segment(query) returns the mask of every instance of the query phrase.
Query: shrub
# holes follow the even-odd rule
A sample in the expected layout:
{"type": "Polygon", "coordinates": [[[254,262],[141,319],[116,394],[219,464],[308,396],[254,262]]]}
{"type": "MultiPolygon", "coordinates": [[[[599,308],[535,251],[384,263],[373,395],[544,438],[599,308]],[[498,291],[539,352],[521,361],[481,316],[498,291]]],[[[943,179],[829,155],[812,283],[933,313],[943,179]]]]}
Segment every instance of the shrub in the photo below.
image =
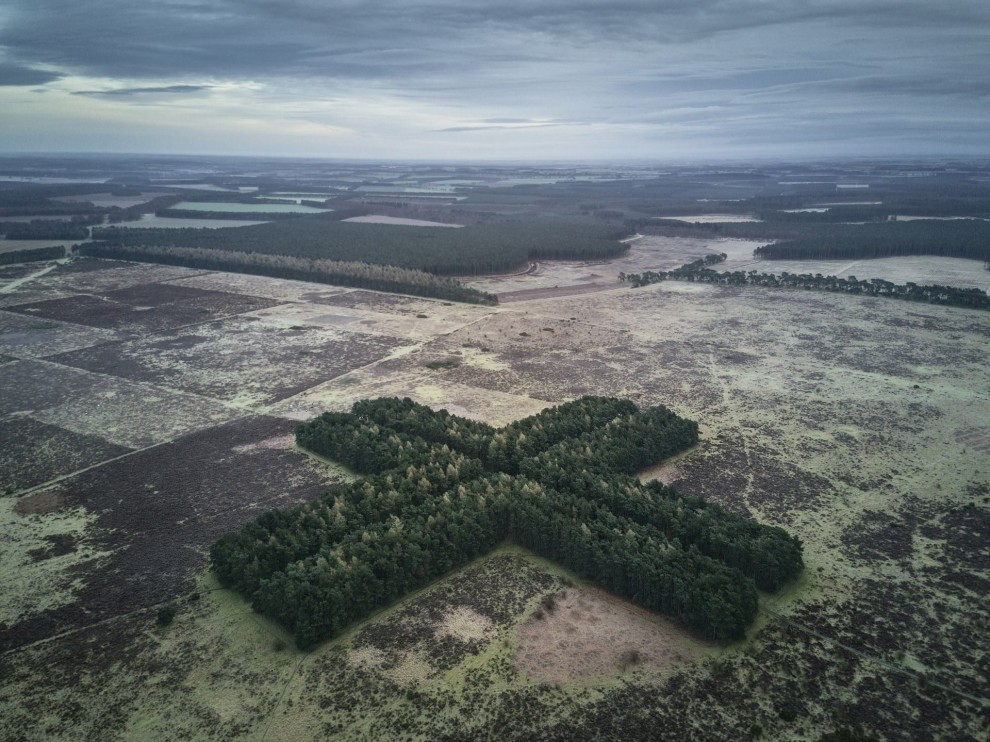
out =
{"type": "Polygon", "coordinates": [[[156,622],[158,626],[166,626],[172,623],[177,611],[174,605],[168,604],[159,609],[157,615],[156,622]]]}

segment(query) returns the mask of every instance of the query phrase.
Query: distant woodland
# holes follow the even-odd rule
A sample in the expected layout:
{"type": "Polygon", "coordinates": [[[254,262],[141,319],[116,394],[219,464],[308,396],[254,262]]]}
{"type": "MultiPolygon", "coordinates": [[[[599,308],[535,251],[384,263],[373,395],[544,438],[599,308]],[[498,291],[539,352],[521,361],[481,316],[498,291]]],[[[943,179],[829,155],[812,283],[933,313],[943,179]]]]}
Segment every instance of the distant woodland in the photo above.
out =
{"type": "Polygon", "coordinates": [[[41,247],[10,251],[0,253],[0,265],[6,265],[29,262],[59,259],[65,257],[66,251],[64,247],[58,246],[53,246],[49,247],[41,247]]]}
{"type": "Polygon", "coordinates": [[[93,239],[126,247],[192,247],[264,254],[277,254],[300,258],[368,262],[421,270],[440,275],[466,275],[504,272],[521,268],[531,259],[605,259],[622,254],[628,247],[618,241],[625,233],[623,229],[586,221],[552,219],[472,225],[456,229],[341,222],[331,215],[298,217],[277,222],[234,228],[208,229],[151,229],[110,227],[94,229],[93,239]]]}
{"type": "Polygon", "coordinates": [[[771,260],[834,259],[840,260],[923,255],[974,259],[982,261],[990,260],[990,222],[977,219],[888,221],[859,224],[837,223],[822,219],[820,214],[782,214],[778,212],[771,217],[776,221],[737,223],[691,223],[661,218],[638,226],[643,233],[733,237],[756,240],[775,239],[781,241],[759,248],[756,256],[771,260]]]}
{"type": "Polygon", "coordinates": [[[758,524],[702,499],[682,496],[658,483],[640,484],[634,472],[697,443],[698,426],[663,407],[640,410],[626,400],[586,396],[497,430],[484,424],[429,409],[408,399],[387,398],[356,403],[350,413],[327,413],[298,427],[298,445],[343,463],[365,477],[353,484],[333,487],[314,502],[283,511],[272,511],[216,542],[211,550],[211,563],[221,582],[243,594],[258,611],[279,621],[294,633],[300,648],[334,636],[351,623],[481,555],[508,538],[641,605],[671,616],[703,636],[726,641],[740,638],[757,614],[759,589],[773,592],[802,571],[801,543],[781,529],[758,524]]]}
{"type": "Polygon", "coordinates": [[[979,220],[916,220],[916,221],[855,225],[832,225],[820,229],[814,234],[760,247],[754,252],[755,256],[771,260],[841,260],[923,255],[974,259],[983,261],[990,260],[990,222],[979,220]]]}
{"type": "Polygon", "coordinates": [[[0,234],[11,240],[84,240],[89,238],[88,226],[99,223],[100,216],[93,217],[74,217],[68,220],[60,219],[41,219],[28,222],[0,222],[0,234]]]}
{"type": "Polygon", "coordinates": [[[646,271],[636,274],[620,274],[620,280],[629,282],[633,288],[668,280],[676,280],[734,286],[757,286],[783,288],[795,288],[897,299],[973,309],[990,310],[990,295],[977,288],[962,288],[940,285],[897,284],[881,279],[858,280],[854,275],[847,278],[817,274],[792,274],[784,271],[779,275],[754,271],[713,271],[708,266],[724,261],[727,256],[723,254],[712,254],[671,271],[646,271]]]}

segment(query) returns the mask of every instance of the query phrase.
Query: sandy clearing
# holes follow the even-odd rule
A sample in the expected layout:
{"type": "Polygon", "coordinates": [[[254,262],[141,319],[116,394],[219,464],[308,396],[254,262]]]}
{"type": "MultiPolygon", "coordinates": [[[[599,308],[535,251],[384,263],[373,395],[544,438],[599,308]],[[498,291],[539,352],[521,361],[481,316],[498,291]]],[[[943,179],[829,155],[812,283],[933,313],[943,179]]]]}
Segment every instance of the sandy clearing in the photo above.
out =
{"type": "Polygon", "coordinates": [[[588,679],[618,674],[635,666],[643,665],[663,676],[671,674],[684,664],[701,657],[709,646],[692,638],[669,621],[593,587],[567,588],[556,597],[556,606],[552,611],[540,608],[518,630],[518,644],[513,662],[518,670],[532,677],[555,684],[568,684],[588,679]]]}
{"type": "Polygon", "coordinates": [[[450,609],[444,616],[443,620],[436,633],[440,637],[448,636],[463,641],[486,641],[492,639],[496,631],[496,626],[489,618],[479,613],[468,606],[457,606],[450,609]]]}

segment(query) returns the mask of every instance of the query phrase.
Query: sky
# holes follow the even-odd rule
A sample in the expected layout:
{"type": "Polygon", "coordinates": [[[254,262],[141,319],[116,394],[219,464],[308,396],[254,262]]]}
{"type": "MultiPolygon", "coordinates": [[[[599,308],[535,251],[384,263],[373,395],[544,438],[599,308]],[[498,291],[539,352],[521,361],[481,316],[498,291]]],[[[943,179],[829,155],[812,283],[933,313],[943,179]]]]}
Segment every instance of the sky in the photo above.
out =
{"type": "Polygon", "coordinates": [[[5,0],[0,6],[0,152],[120,152],[446,160],[652,160],[927,155],[990,156],[990,2],[983,0],[667,0],[592,2],[581,0],[179,0],[5,0]]]}

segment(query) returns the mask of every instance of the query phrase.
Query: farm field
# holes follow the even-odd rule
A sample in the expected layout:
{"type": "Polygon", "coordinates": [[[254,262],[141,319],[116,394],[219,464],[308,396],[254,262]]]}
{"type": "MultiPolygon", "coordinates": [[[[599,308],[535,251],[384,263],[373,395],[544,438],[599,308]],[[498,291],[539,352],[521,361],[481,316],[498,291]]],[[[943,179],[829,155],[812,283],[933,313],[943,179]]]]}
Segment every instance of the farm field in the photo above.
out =
{"type": "Polygon", "coordinates": [[[152,213],[143,214],[139,220],[128,222],[120,222],[113,225],[118,227],[131,228],[204,228],[217,229],[227,227],[233,227],[248,226],[265,223],[265,221],[256,219],[251,220],[229,219],[194,219],[158,216],[152,213]]]}
{"type": "Polygon", "coordinates": [[[343,220],[348,222],[359,223],[386,224],[413,226],[462,228],[465,225],[443,223],[431,221],[388,216],[386,215],[367,215],[363,216],[353,217],[343,220]]]}
{"type": "MultiPolygon", "coordinates": [[[[0,462],[0,593],[0,710],[10,739],[299,739],[580,739],[619,737],[815,739],[840,729],[881,730],[889,738],[982,739],[990,729],[986,602],[990,586],[990,323],[982,312],[843,295],[669,282],[635,289],[622,288],[617,273],[671,268],[710,252],[728,252],[727,270],[752,255],[753,243],[646,236],[610,264],[542,263],[537,274],[477,280],[470,285],[504,294],[501,307],[481,307],[260,277],[96,260],[0,271],[0,427],[6,444],[0,462]],[[267,511],[310,499],[349,472],[304,454],[293,446],[295,422],[370,397],[398,395],[499,426],[586,393],[626,397],[642,406],[662,404],[702,424],[701,445],[644,474],[797,534],[805,544],[805,575],[784,593],[765,600],[756,626],[745,641],[726,647],[699,640],[677,626],[586,585],[559,567],[508,545],[308,652],[297,651],[287,634],[216,583],[206,568],[206,551],[216,538],[267,511]],[[172,625],[156,627],[155,614],[166,603],[179,608],[172,625]]],[[[896,258],[863,262],[849,270],[863,279],[867,264],[883,264],[888,274],[944,281],[946,260],[974,265],[973,281],[983,269],[975,260],[896,258]]],[[[748,269],[777,271],[782,263],[765,261],[748,269]]]]}
{"type": "Polygon", "coordinates": [[[223,202],[199,202],[181,201],[171,208],[179,210],[215,212],[242,212],[247,214],[260,213],[321,213],[325,211],[313,207],[292,203],[277,204],[257,203],[223,202]]]}

